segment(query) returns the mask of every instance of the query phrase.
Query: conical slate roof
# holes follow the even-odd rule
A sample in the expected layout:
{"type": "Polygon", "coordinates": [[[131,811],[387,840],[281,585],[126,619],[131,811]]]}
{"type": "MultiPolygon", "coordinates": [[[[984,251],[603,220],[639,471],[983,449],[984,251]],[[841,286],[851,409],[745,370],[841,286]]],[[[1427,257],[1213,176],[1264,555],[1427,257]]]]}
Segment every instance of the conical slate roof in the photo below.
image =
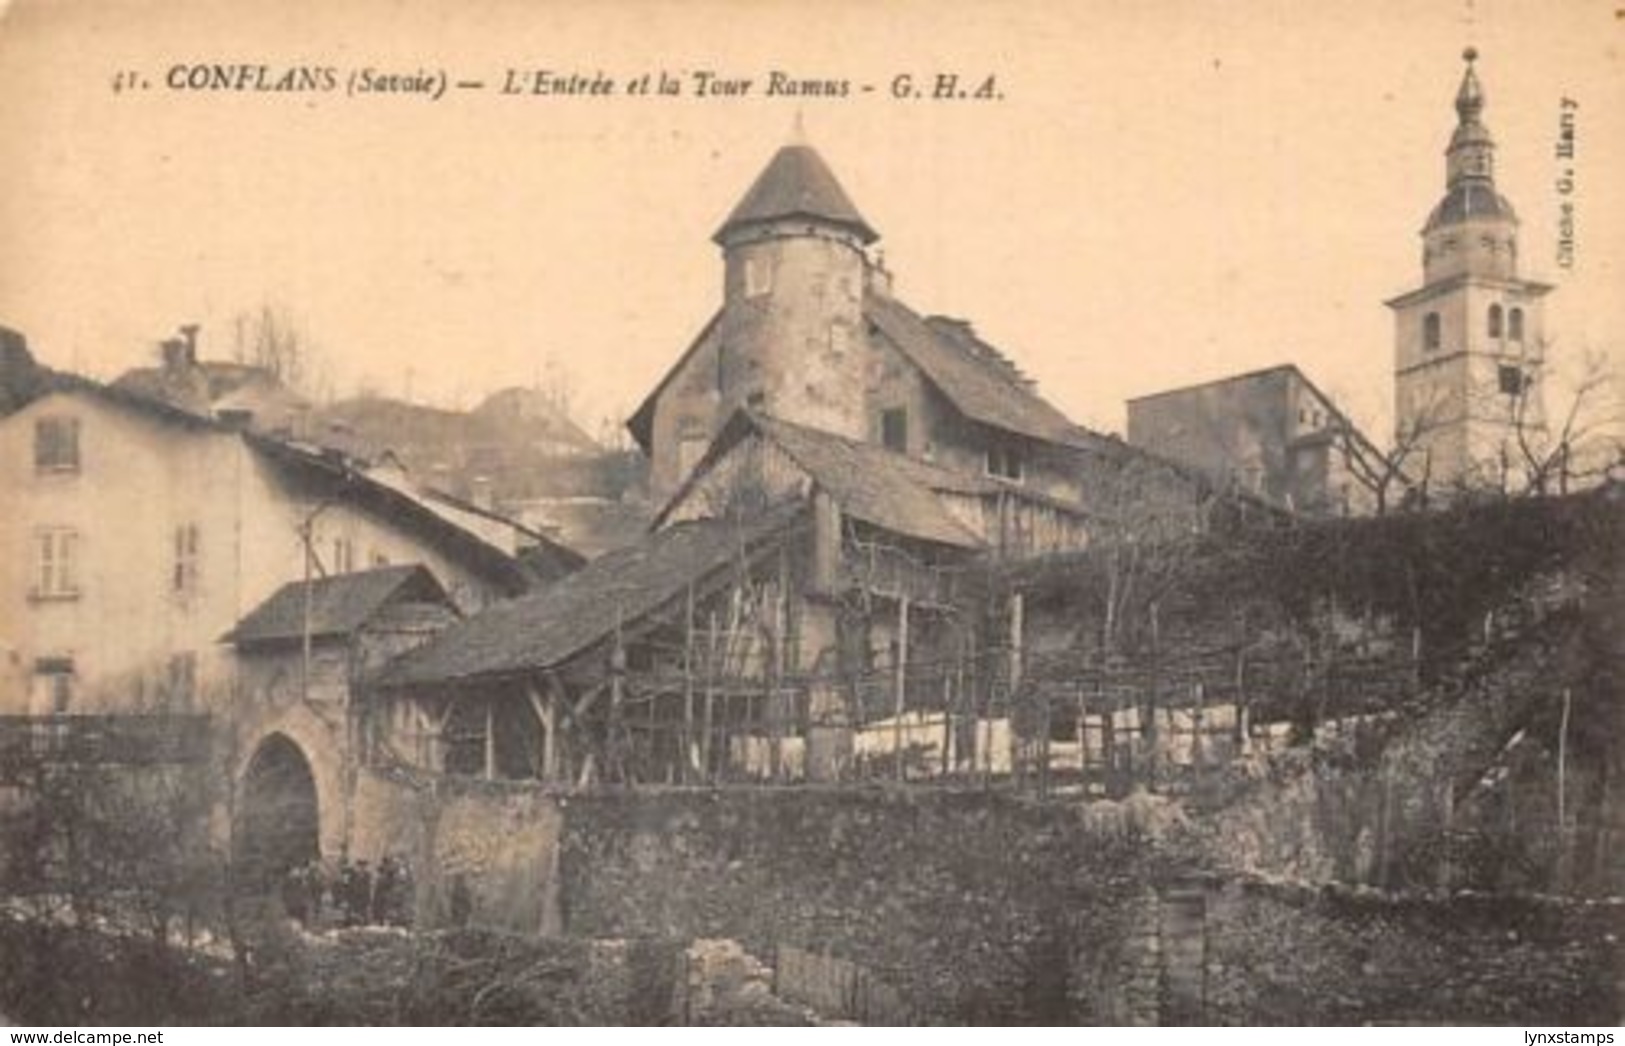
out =
{"type": "Polygon", "coordinates": [[[720,244],[732,230],[746,225],[789,218],[817,219],[854,231],[866,245],[879,238],[858,211],[825,162],[811,146],[791,143],[780,149],[713,237],[720,244]]]}

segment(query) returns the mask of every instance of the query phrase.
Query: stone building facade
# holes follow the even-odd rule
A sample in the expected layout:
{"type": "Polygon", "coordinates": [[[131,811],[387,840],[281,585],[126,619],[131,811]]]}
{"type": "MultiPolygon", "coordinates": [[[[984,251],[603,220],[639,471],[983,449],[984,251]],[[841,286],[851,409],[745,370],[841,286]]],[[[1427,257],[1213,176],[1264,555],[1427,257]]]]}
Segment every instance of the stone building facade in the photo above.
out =
{"type": "Polygon", "coordinates": [[[1309,515],[1360,515],[1373,509],[1373,495],[1355,461],[1373,462],[1381,454],[1330,399],[1293,364],[1283,365],[1130,399],[1127,404],[1128,442],[1198,469],[1220,487],[1245,491],[1291,511],[1309,515]]]}
{"type": "Polygon", "coordinates": [[[817,152],[798,142],[780,149],[714,236],[724,255],[723,305],[631,418],[627,427],[651,459],[651,488],[657,505],[676,491],[734,412],[743,408],[843,437],[874,443],[897,453],[1077,501],[1083,492],[1074,467],[1077,453],[1094,439],[1043,399],[1010,361],[962,320],[917,314],[894,295],[891,275],[871,248],[878,238],[817,152]]]}

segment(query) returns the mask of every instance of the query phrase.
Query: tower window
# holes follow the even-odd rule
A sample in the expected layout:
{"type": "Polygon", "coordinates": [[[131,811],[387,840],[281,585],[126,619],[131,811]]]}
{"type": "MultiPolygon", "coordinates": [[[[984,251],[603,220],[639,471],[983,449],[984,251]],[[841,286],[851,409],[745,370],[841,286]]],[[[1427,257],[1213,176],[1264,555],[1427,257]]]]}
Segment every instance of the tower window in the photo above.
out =
{"type": "Polygon", "coordinates": [[[1522,342],[1524,335],[1524,317],[1522,309],[1515,307],[1510,310],[1508,320],[1509,334],[1510,340],[1522,342]]]}
{"type": "Polygon", "coordinates": [[[1425,315],[1423,321],[1423,348],[1429,350],[1437,350],[1441,344],[1441,321],[1438,313],[1430,312],[1425,315]]]}
{"type": "Polygon", "coordinates": [[[908,425],[906,408],[884,409],[881,413],[881,442],[886,449],[900,453],[906,453],[908,448],[907,433],[908,425]]]}
{"type": "Polygon", "coordinates": [[[772,291],[772,282],[773,274],[771,264],[767,259],[757,258],[748,258],[745,262],[744,271],[745,297],[752,298],[767,295],[772,291]]]}
{"type": "Polygon", "coordinates": [[[1503,365],[1498,368],[1498,380],[1501,393],[1510,397],[1520,396],[1526,388],[1526,379],[1522,369],[1516,366],[1503,365]]]}
{"type": "Polygon", "coordinates": [[[1488,311],[1488,336],[1499,340],[1503,335],[1503,310],[1499,304],[1492,304],[1488,311]]]}

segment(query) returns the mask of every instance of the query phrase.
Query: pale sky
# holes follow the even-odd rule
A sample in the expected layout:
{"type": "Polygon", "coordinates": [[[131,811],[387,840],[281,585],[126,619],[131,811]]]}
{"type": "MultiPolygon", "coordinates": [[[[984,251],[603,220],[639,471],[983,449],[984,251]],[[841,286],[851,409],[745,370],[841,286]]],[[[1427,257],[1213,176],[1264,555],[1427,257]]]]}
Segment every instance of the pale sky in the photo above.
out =
{"type": "Polygon", "coordinates": [[[1502,190],[1521,214],[1523,274],[1556,282],[1547,320],[1558,358],[1625,345],[1625,0],[1433,0],[1072,3],[819,2],[239,2],[16,1],[0,20],[0,324],[22,329],[43,361],[106,377],[152,360],[155,343],[186,321],[201,322],[204,354],[225,353],[229,317],[270,300],[289,309],[321,346],[341,388],[366,379],[383,391],[445,402],[536,379],[550,354],[574,373],[583,421],[631,412],[719,303],[721,265],[710,235],[803,113],[807,134],[878,231],[901,298],[920,310],[970,318],[1077,421],[1120,431],[1125,397],[1291,360],[1385,437],[1391,392],[1392,322],[1381,301],[1420,283],[1420,226],[1440,195],[1463,46],[1477,46],[1502,190]],[[181,62],[335,66],[340,85],[332,94],[169,90],[168,71],[181,62]],[[505,71],[542,69],[627,79],[664,69],[685,79],[679,98],[501,96],[505,71]],[[1558,117],[1561,98],[1578,100],[1574,269],[1556,266],[1558,117]],[[343,80],[361,68],[485,81],[482,92],[346,97],[343,80]],[[926,79],[955,71],[967,87],[995,74],[1000,101],[893,100],[888,87],[899,72],[926,79]],[[846,99],[763,97],[770,71],[852,82],[846,99]],[[696,99],[688,75],[701,68],[755,81],[745,98],[696,99]],[[121,69],[147,78],[150,90],[113,92],[121,69]]]}

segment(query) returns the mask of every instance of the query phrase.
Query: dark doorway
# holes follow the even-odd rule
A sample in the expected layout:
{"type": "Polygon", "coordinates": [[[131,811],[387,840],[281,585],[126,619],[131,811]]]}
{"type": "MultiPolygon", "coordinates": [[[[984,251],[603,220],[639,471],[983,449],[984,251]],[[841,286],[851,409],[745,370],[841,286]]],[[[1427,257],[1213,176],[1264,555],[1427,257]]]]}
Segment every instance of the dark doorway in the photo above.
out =
{"type": "Polygon", "coordinates": [[[319,858],[319,822],[317,792],[308,760],[297,744],[283,734],[273,734],[260,744],[243,775],[234,834],[235,860],[251,881],[268,882],[277,878],[289,868],[319,858]]]}

